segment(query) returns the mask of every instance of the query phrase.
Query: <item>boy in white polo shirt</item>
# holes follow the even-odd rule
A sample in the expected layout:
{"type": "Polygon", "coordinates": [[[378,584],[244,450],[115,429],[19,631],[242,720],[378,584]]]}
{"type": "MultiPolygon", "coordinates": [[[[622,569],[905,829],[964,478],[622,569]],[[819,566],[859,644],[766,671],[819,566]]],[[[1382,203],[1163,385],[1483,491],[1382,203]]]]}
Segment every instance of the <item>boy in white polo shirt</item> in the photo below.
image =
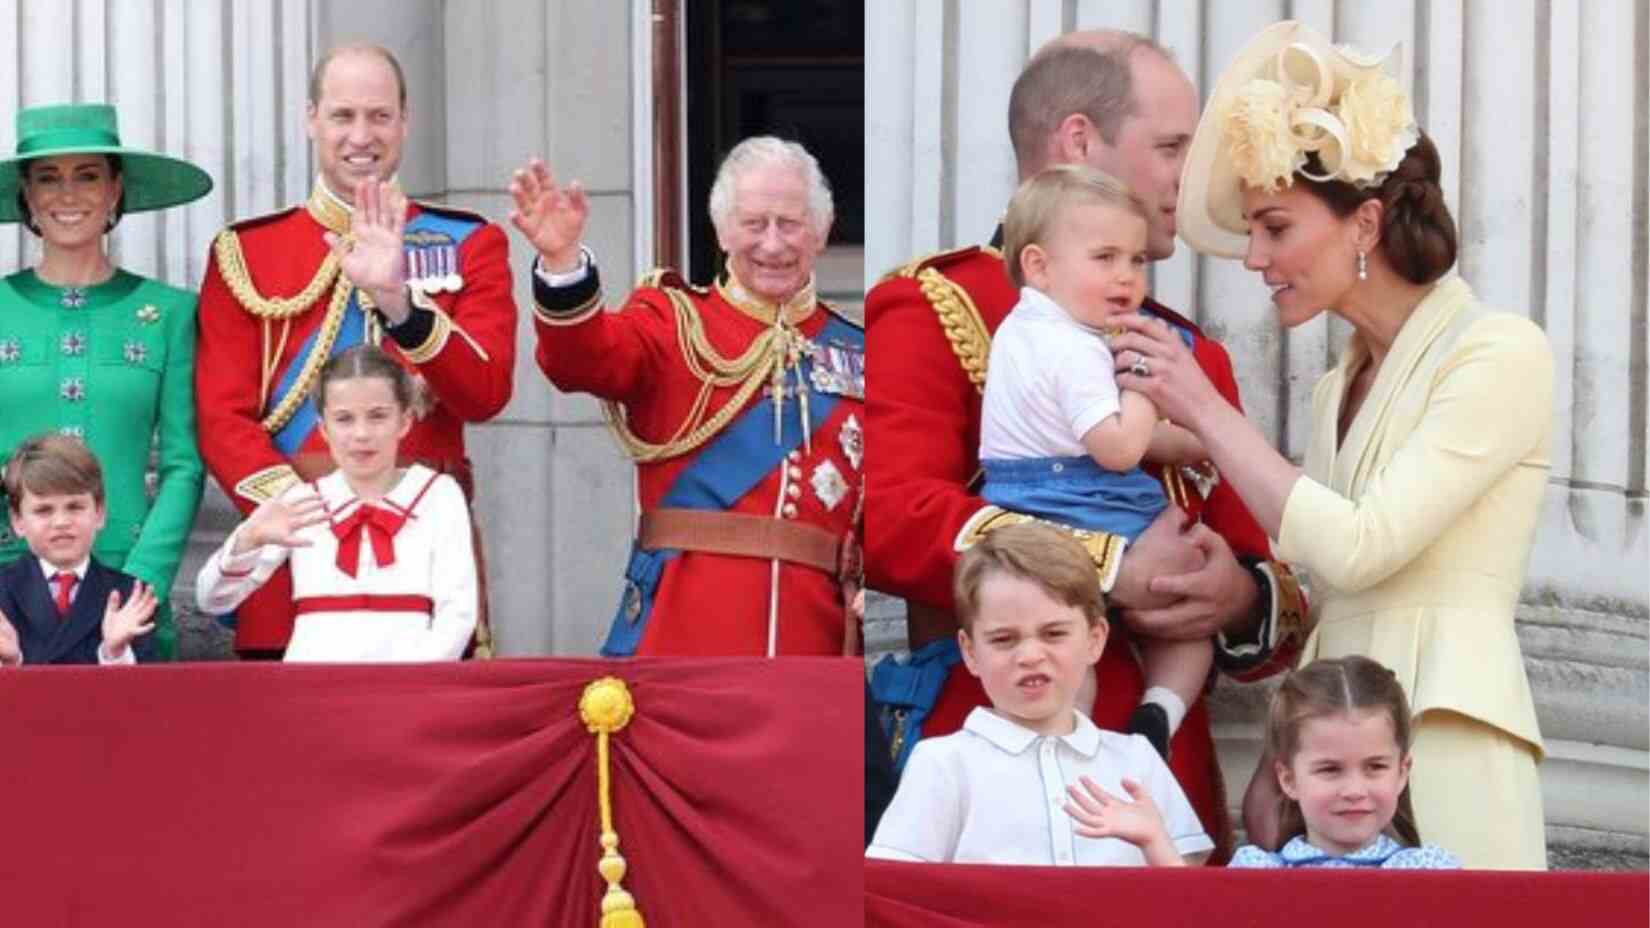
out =
{"type": "Polygon", "coordinates": [[[1098,659],[1109,631],[1092,561],[1077,542],[1052,527],[1031,523],[993,531],[962,556],[954,580],[961,652],[970,671],[979,677],[993,707],[975,709],[957,734],[920,741],[913,750],[897,791],[866,853],[868,857],[916,861],[1044,865],[1177,865],[1200,862],[1214,846],[1171,773],[1146,737],[1102,731],[1073,705],[1086,669],[1098,659]]]}

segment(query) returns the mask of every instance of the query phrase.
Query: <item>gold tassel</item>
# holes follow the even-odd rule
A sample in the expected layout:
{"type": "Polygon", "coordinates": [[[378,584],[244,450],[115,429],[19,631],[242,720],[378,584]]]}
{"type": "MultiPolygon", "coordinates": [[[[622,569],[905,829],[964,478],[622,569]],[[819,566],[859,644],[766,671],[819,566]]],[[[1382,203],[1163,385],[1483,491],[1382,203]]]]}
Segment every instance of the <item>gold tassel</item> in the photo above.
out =
{"type": "Polygon", "coordinates": [[[619,837],[613,827],[610,788],[609,735],[624,728],[634,713],[634,702],[622,679],[608,676],[587,684],[579,703],[580,715],[587,727],[597,738],[598,768],[598,795],[601,823],[600,844],[604,851],[597,868],[608,885],[601,904],[600,928],[645,928],[645,923],[631,895],[619,885],[627,870],[626,860],[617,852],[619,837]]]}

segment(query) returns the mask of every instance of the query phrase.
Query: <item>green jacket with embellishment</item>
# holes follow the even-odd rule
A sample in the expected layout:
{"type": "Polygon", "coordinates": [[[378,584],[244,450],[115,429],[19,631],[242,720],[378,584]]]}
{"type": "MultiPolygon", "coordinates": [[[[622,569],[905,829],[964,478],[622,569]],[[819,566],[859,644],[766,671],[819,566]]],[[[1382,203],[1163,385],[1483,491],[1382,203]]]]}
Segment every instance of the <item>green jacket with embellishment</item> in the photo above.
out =
{"type": "MultiPolygon", "coordinates": [[[[193,378],[196,331],[196,294],[119,270],[108,282],[78,291],[43,284],[31,269],[0,279],[0,455],[8,456],[22,440],[41,432],[56,431],[82,436],[102,464],[108,519],[92,550],[100,561],[154,586],[161,602],[152,641],[156,657],[169,660],[176,655],[176,629],[167,603],[201,497],[204,471],[197,444],[193,378]],[[147,479],[153,453],[157,481],[147,479]]],[[[27,554],[25,542],[11,533],[9,519],[0,531],[0,565],[27,554]]]]}

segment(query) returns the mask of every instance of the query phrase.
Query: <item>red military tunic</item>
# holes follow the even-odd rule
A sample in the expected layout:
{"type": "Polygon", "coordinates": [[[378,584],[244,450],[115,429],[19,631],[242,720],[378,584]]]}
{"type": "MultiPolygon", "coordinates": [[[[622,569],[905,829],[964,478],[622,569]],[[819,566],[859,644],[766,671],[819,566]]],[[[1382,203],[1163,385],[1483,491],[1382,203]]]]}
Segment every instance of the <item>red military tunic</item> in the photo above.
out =
{"type": "MultiPolygon", "coordinates": [[[[643,515],[686,507],[813,525],[841,543],[849,541],[859,523],[863,481],[863,335],[858,326],[837,316],[807,288],[781,308],[762,303],[734,286],[690,287],[674,272],[656,272],[615,312],[602,311],[599,282],[593,267],[584,282],[553,288],[535,272],[537,365],[562,391],[591,393],[604,399],[622,444],[637,461],[636,492],[643,515]],[[790,358],[811,358],[808,377],[788,365],[784,407],[787,440],[775,444],[771,367],[764,374],[760,341],[788,330],[799,336],[790,358]],[[748,363],[707,388],[705,377],[718,365],[712,354],[728,365],[743,357],[748,363]],[[805,442],[800,439],[801,381],[814,420],[805,442]],[[685,429],[706,438],[693,448],[663,449],[685,429]],[[707,482],[731,486],[706,495],[683,491],[707,482]],[[721,443],[740,428],[748,441],[735,447],[721,443]],[[788,323],[774,326],[776,312],[788,323]]],[[[783,559],[692,550],[662,554],[636,547],[626,574],[626,587],[604,655],[832,655],[844,650],[844,593],[838,572],[783,559]]]]}
{"type": "MultiPolygon", "coordinates": [[[[291,458],[276,445],[272,433],[283,410],[278,387],[284,372],[298,370],[292,404],[308,395],[325,354],[309,351],[306,340],[338,326],[332,309],[339,275],[326,273],[325,230],[348,231],[348,208],[318,185],[306,205],[232,225],[215,241],[201,289],[196,384],[201,453],[210,472],[244,513],[294,481],[293,460],[328,454],[318,428],[306,435],[291,458]]],[[[516,319],[505,234],[475,214],[409,203],[407,242],[410,259],[444,255],[439,280],[423,260],[409,260],[409,284],[415,287],[414,307],[407,321],[390,333],[375,312],[368,313],[367,340],[379,343],[426,381],[433,404],[401,442],[400,454],[454,475],[469,493],[470,476],[462,425],[492,418],[511,398],[516,319]],[[416,292],[422,274],[457,288],[430,293],[416,292]],[[434,240],[449,242],[435,249],[423,247],[434,240]]],[[[284,649],[293,627],[290,575],[284,567],[237,611],[236,647],[241,650],[284,649]]]]}
{"type": "MultiPolygon", "coordinates": [[[[959,552],[995,513],[975,493],[982,396],[991,336],[1019,298],[998,250],[972,246],[912,263],[876,285],[867,296],[868,378],[875,385],[868,406],[869,445],[865,561],[867,586],[905,597],[913,607],[953,611],[952,575],[959,552]]],[[[1184,474],[1159,474],[1170,499],[1220,533],[1238,556],[1261,562],[1255,572],[1270,585],[1270,656],[1236,674],[1245,680],[1260,677],[1285,667],[1299,647],[1304,613],[1299,588],[1285,566],[1271,562],[1267,537],[1233,491],[1220,482],[1206,498],[1184,474]]],[[[1229,851],[1230,833],[1205,705],[1201,699],[1190,711],[1173,740],[1170,765],[1218,847],[1229,851]]],[[[1127,629],[1113,622],[1112,639],[1097,666],[1099,692],[1090,717],[1103,729],[1123,729],[1144,690],[1144,674],[1126,646],[1127,629]]],[[[957,731],[971,708],[990,704],[979,682],[959,663],[953,667],[932,713],[921,728],[924,737],[957,731]]],[[[1150,300],[1146,310],[1194,332],[1194,355],[1221,393],[1236,406],[1241,404],[1226,350],[1186,320],[1150,300]]],[[[1122,540],[1101,535],[1100,542],[1087,544],[1108,584],[1120,560],[1122,540]]]]}

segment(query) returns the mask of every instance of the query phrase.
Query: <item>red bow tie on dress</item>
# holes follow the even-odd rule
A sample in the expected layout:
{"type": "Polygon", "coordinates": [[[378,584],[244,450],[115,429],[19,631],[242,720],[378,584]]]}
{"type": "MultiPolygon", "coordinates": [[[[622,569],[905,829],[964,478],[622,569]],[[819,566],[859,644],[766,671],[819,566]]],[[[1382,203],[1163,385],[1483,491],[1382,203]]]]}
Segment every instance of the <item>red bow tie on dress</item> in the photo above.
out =
{"type": "Polygon", "coordinates": [[[379,566],[391,566],[395,560],[393,539],[405,522],[405,516],[377,506],[362,504],[348,517],[332,525],[332,530],[339,542],[335,565],[347,576],[356,577],[363,534],[370,540],[375,560],[379,566]]]}

